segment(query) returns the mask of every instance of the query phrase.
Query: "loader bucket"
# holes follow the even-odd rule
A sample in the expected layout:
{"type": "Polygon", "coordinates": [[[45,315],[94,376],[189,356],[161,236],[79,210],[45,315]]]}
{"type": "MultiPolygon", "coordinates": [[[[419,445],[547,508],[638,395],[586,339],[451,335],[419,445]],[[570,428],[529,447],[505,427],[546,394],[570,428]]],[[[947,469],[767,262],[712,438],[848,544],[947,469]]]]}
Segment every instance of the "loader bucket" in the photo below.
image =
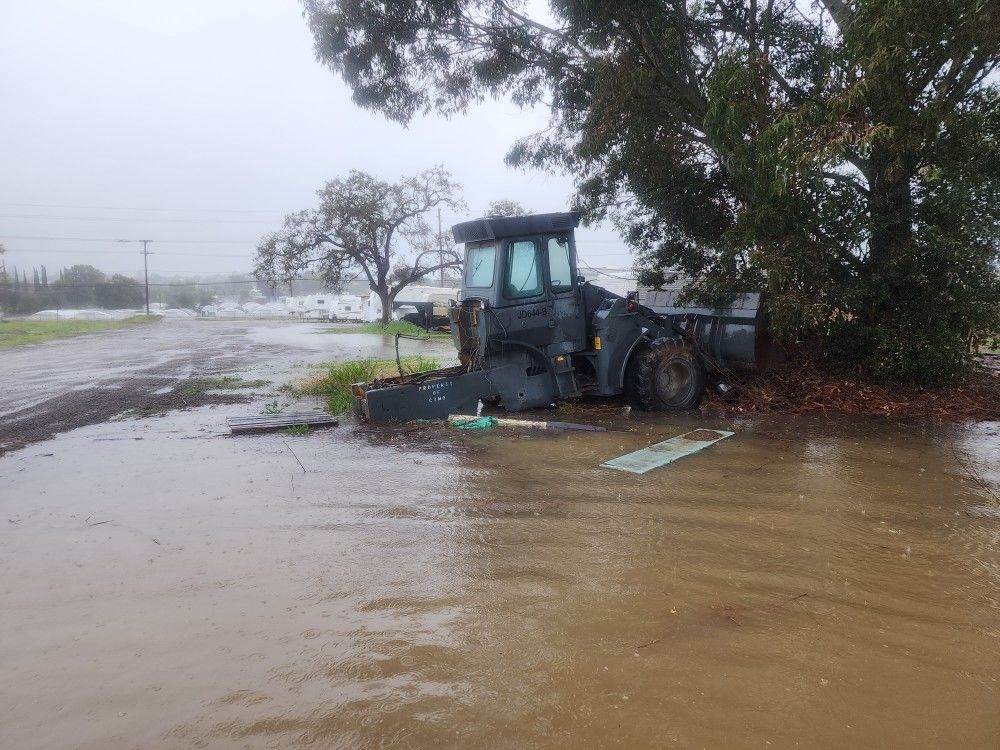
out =
{"type": "Polygon", "coordinates": [[[768,371],[781,362],[783,352],[772,342],[763,306],[763,295],[759,293],[740,294],[729,306],[713,308],[677,304],[680,290],[650,290],[645,293],[644,306],[668,318],[679,328],[692,334],[697,341],[710,366],[719,369],[753,370],[768,371]]]}

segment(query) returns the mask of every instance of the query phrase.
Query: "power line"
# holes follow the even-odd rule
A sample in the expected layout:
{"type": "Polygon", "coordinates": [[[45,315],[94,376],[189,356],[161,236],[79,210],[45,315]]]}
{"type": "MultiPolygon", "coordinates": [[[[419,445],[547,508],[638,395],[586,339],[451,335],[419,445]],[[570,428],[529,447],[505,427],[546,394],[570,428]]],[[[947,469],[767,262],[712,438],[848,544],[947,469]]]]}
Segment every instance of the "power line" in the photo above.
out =
{"type": "Polygon", "coordinates": [[[129,222],[178,223],[242,224],[277,225],[280,221],[225,219],[189,219],[148,217],[95,217],[28,214],[0,214],[0,218],[31,219],[51,220],[129,222]]]}
{"type": "MultiPolygon", "coordinates": [[[[114,243],[119,242],[120,238],[69,237],[61,236],[15,235],[0,234],[0,239],[37,240],[44,241],[100,242],[114,243]]],[[[158,243],[183,244],[223,244],[256,245],[259,240],[203,240],[181,239],[170,239],[168,240],[157,240],[158,243]]]]}
{"type": "MultiPolygon", "coordinates": [[[[249,284],[257,285],[261,284],[270,285],[270,281],[249,279],[250,280],[239,280],[208,282],[164,282],[158,283],[150,282],[148,287],[212,287],[224,285],[249,284]]],[[[85,283],[52,281],[47,287],[42,287],[37,291],[59,291],[67,289],[87,288],[91,289],[115,283],[109,280],[103,282],[85,283]]],[[[319,282],[319,279],[296,278],[291,281],[310,281],[319,282]]],[[[285,283],[289,280],[284,279],[274,283],[277,285],[285,283]]],[[[35,294],[35,289],[26,289],[22,291],[35,294]]],[[[139,284],[143,283],[130,277],[129,281],[139,284]]]]}
{"type": "MultiPolygon", "coordinates": [[[[169,252],[170,257],[222,258],[244,258],[248,257],[247,253],[215,253],[193,252],[169,252]]],[[[9,252],[41,252],[47,254],[81,254],[81,251],[77,249],[47,249],[41,251],[9,249],[9,252]]],[[[98,253],[102,255],[112,254],[117,255],[134,255],[134,253],[127,251],[107,249],[109,250],[95,250],[89,252],[98,253]]]]}
{"type": "Polygon", "coordinates": [[[182,208],[148,207],[95,206],[89,205],[24,203],[16,203],[0,202],[0,206],[32,208],[49,208],[87,210],[143,211],[152,212],[178,212],[201,213],[252,213],[283,214],[288,213],[284,210],[272,209],[228,209],[182,208]]]}

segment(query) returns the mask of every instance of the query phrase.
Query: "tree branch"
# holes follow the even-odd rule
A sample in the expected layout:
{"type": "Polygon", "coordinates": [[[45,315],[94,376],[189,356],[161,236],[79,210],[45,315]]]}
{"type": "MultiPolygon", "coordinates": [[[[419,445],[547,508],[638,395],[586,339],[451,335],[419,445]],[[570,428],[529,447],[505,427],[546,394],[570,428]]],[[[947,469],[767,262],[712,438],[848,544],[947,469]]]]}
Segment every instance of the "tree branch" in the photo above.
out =
{"type": "Polygon", "coordinates": [[[543,33],[554,37],[575,50],[589,63],[593,63],[594,59],[588,50],[587,50],[575,40],[571,38],[565,33],[542,24],[512,9],[502,0],[496,0],[497,5],[504,10],[508,14],[522,23],[543,33]]]}

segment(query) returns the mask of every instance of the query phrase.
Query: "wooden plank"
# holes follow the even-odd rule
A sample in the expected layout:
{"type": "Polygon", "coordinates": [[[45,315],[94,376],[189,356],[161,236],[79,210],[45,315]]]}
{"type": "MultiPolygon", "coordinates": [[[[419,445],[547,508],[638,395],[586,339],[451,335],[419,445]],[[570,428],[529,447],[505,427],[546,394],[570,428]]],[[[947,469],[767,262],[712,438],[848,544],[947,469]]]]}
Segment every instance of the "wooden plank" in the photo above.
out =
{"type": "Polygon", "coordinates": [[[339,425],[339,419],[323,412],[274,415],[266,415],[246,417],[233,417],[227,418],[227,423],[232,434],[273,431],[285,428],[306,425],[312,427],[331,427],[339,425]]]}
{"type": "Polygon", "coordinates": [[[730,431],[699,429],[669,439],[605,462],[600,465],[605,468],[639,474],[643,474],[651,470],[665,465],[683,457],[699,451],[735,434],[730,431]]]}
{"type": "Polygon", "coordinates": [[[228,417],[226,422],[233,423],[257,423],[270,421],[281,422],[308,420],[322,420],[335,418],[324,412],[310,412],[308,413],[296,413],[273,415],[263,415],[243,417],[228,417]]]}

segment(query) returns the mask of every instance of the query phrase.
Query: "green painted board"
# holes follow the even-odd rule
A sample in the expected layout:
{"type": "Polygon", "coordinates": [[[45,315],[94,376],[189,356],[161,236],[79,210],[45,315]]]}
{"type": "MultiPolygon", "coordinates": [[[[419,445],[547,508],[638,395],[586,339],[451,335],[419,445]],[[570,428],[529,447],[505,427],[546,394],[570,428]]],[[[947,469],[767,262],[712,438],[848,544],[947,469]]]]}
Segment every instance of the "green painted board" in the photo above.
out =
{"type": "Polygon", "coordinates": [[[708,447],[719,441],[729,437],[736,433],[720,430],[698,429],[652,445],[640,450],[612,459],[601,464],[602,467],[639,474],[642,474],[708,447]]]}

